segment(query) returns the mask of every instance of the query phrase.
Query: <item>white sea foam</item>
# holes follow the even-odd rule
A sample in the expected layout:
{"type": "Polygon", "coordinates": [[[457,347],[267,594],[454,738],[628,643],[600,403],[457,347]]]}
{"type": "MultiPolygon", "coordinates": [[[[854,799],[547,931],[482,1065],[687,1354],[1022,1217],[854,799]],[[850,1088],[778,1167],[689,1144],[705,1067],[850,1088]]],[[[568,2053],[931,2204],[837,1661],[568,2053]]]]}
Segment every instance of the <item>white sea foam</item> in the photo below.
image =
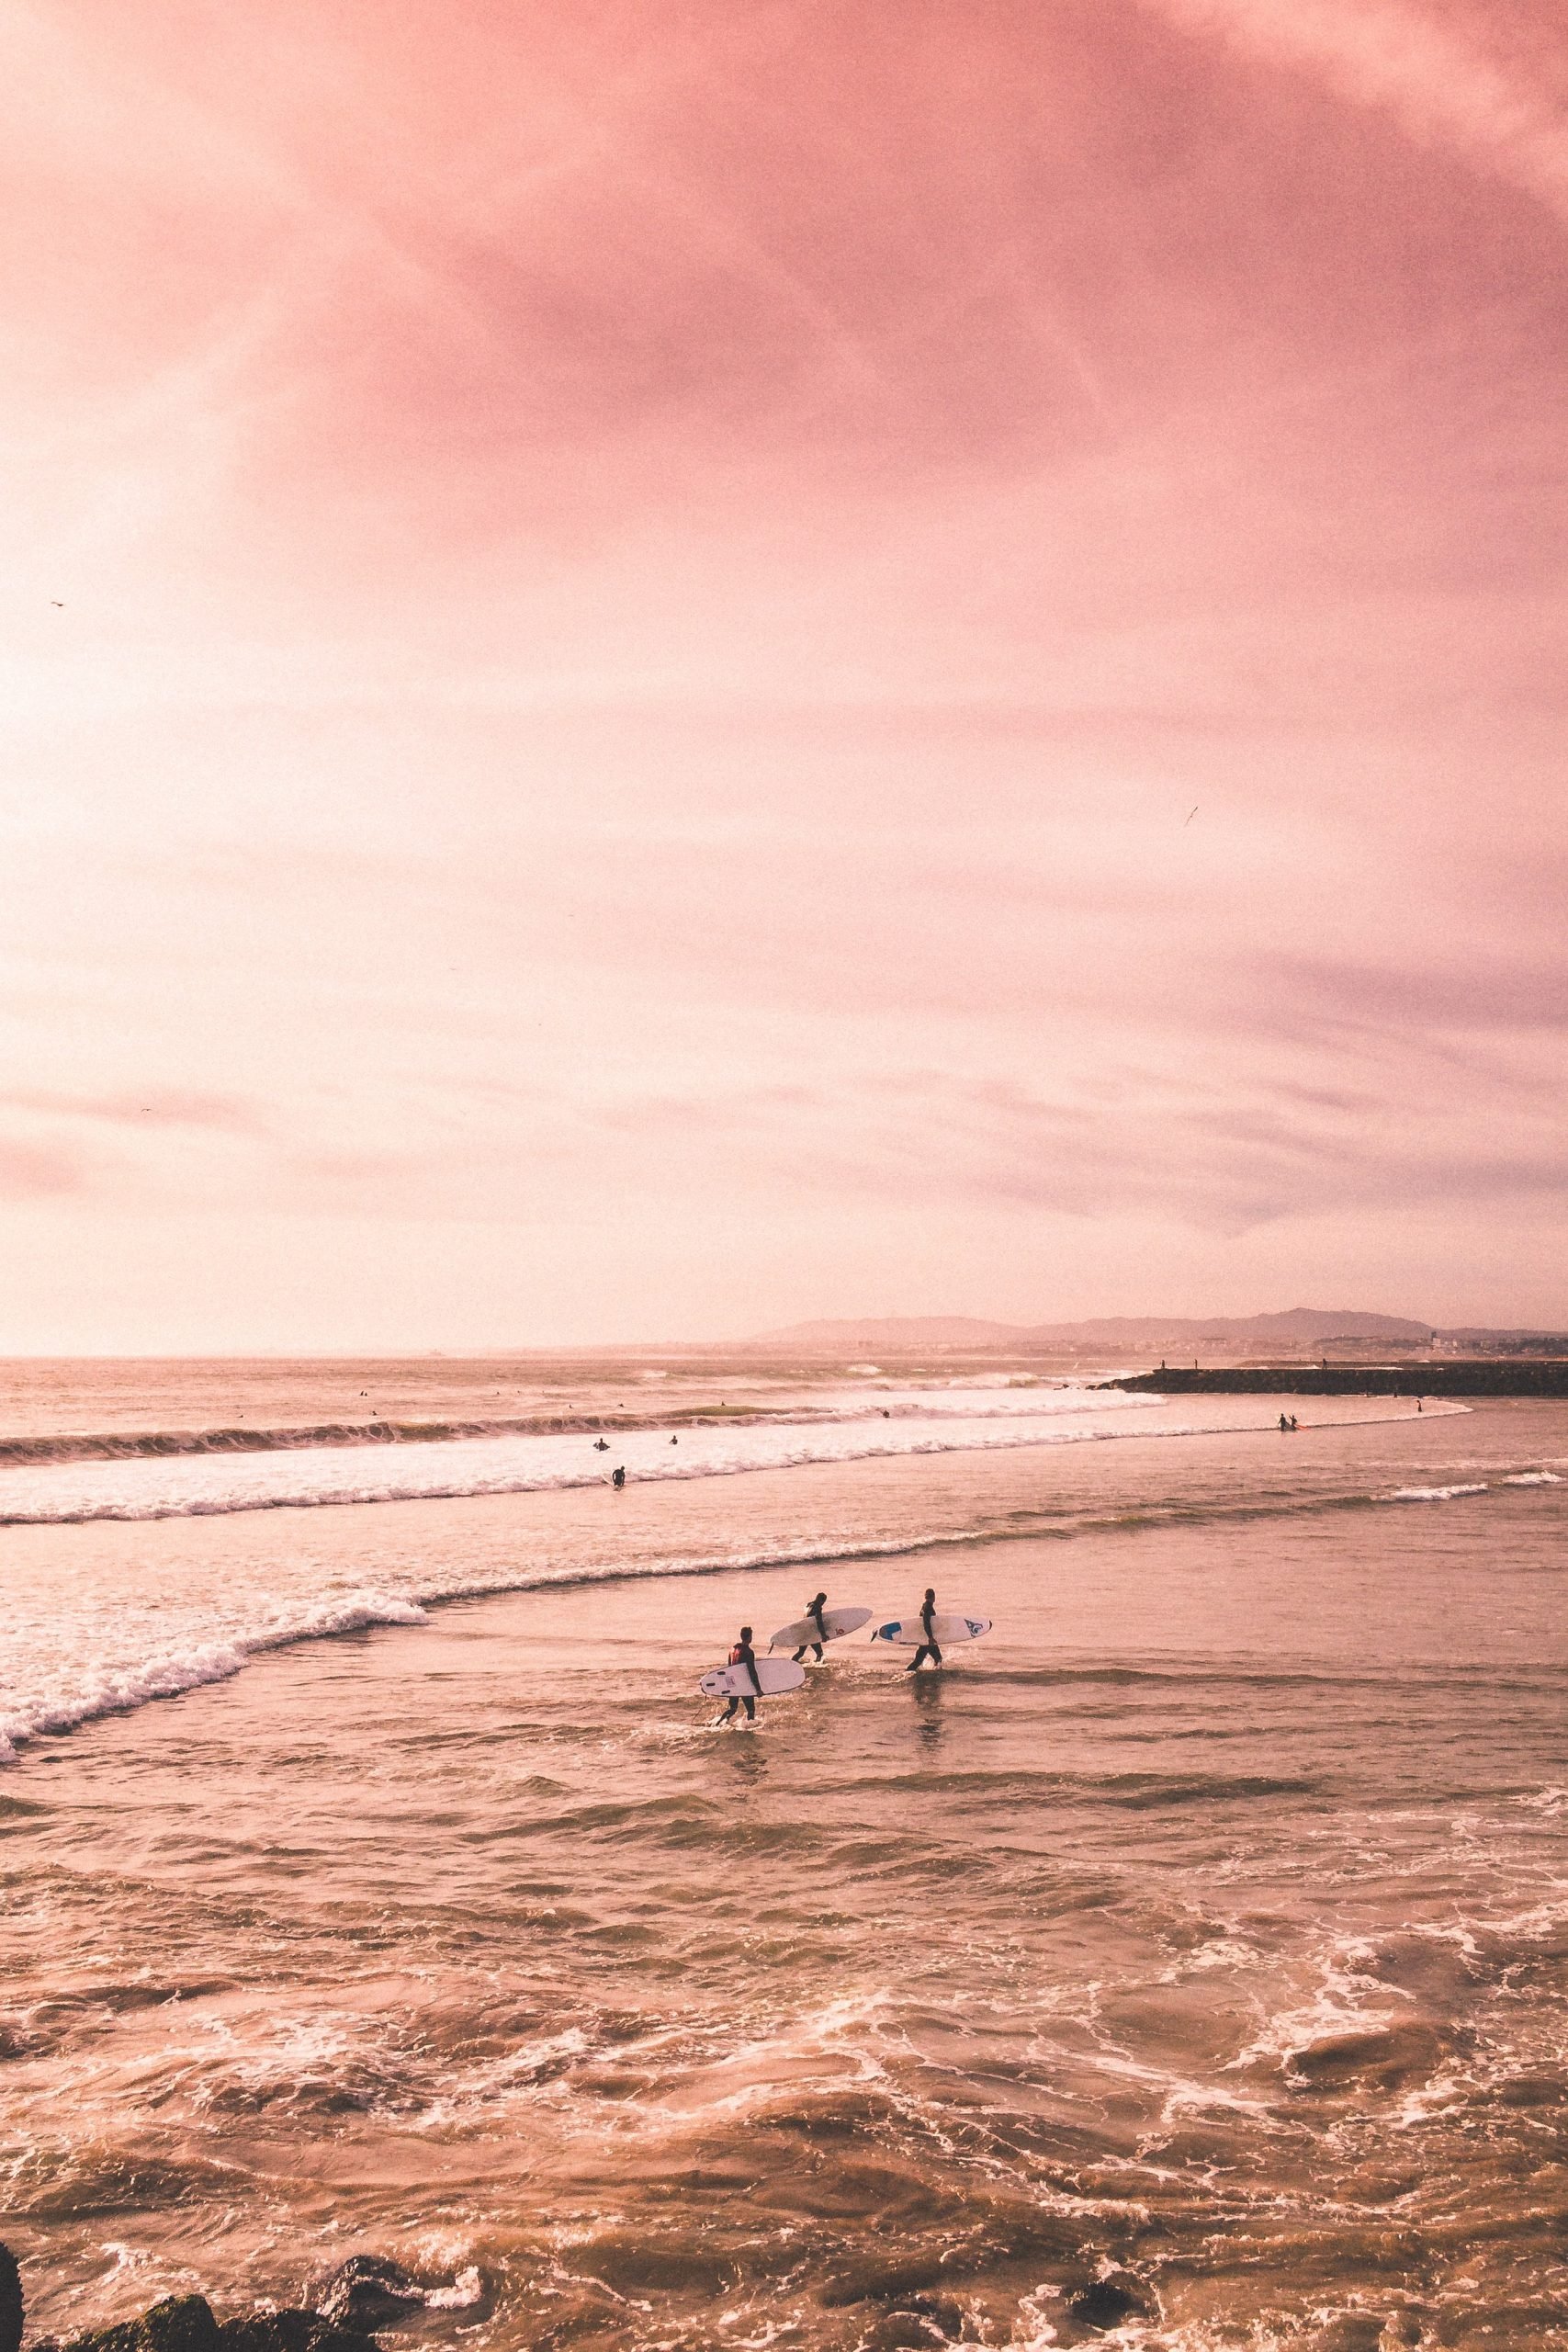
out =
{"type": "Polygon", "coordinates": [[[1506,1485],[1521,1487],[1553,1486],[1563,1482],[1556,1474],[1546,1471],[1535,1471],[1510,1475],[1502,1481],[1506,1485]]]}
{"type": "Polygon", "coordinates": [[[101,1663],[93,1657],[62,1660],[59,1687],[13,1704],[0,1720],[0,1763],[16,1761],[18,1747],[40,1736],[65,1732],[104,1716],[131,1712],[152,1702],[177,1697],[194,1689],[229,1679],[242,1670],[249,1658],[295,1643],[379,1625],[411,1625],[429,1622],[425,1609],[417,1602],[396,1596],[359,1593],[322,1601],[291,1615],[273,1612],[253,1629],[226,1641],[191,1641],[127,1663],[101,1663]]]}
{"type": "Polygon", "coordinates": [[[1415,1487],[1398,1489],[1392,1498],[1397,1501],[1440,1501],[1488,1492],[1486,1483],[1462,1483],[1438,1487],[1415,1487]]]}
{"type": "MultiPolygon", "coordinates": [[[[1247,1404],[1187,1420],[1160,1398],[1078,1389],[1007,1397],[999,1411],[973,1391],[957,1407],[951,1390],[894,1418],[828,1415],[789,1422],[697,1429],[629,1430],[604,1455],[580,1430],[373,1449],[330,1447],[244,1456],[146,1457],[9,1467],[0,1474],[0,1518],[20,1525],[187,1518],[354,1503],[476,1497],[598,1485],[622,1458],[633,1481],[700,1480],[757,1471],[998,1448],[1046,1448],[1133,1437],[1156,1443],[1254,1427],[1247,1404]]],[[[25,1602],[11,1616],[0,1702],[0,1761],[12,1761],[26,1741],[230,1679],[253,1657],[288,1645],[377,1626],[420,1625],[434,1604],[496,1593],[643,1577],[686,1576],[903,1555],[974,1543],[994,1529],[937,1525],[895,1536],[823,1527],[799,1539],[638,1555],[636,1544],[613,1544],[608,1555],[454,1557],[441,1578],[377,1559],[373,1588],[326,1586],[307,1550],[280,1545],[259,1590],[211,1580],[193,1559],[176,1591],[121,1588],[79,1598],[63,1615],[51,1603],[30,1625],[25,1602]]],[[[1357,1410],[1355,1420],[1399,1419],[1397,1412],[1357,1410]]],[[[890,1407],[916,1403],[908,1390],[889,1396],[890,1407]]]]}
{"type": "MultiPolygon", "coordinates": [[[[1000,1447],[1036,1447],[1122,1437],[1216,1434],[1253,1425],[1215,1401],[1204,1420],[1158,1421],[1170,1404],[1163,1396],[1080,1389],[1048,1392],[893,1393],[868,1417],[862,1403],[829,1403],[807,1418],[758,1424],[615,1430],[604,1453],[582,1430],[447,1439],[385,1447],[332,1445],[236,1455],[206,1453],[20,1464],[0,1470],[0,1525],[62,1524],[101,1520],[131,1521],[563,1489],[604,1484],[617,1463],[638,1483],[1000,1447]]],[[[1356,1419],[1404,1418],[1393,1411],[1346,1415],[1356,1419]]]]}

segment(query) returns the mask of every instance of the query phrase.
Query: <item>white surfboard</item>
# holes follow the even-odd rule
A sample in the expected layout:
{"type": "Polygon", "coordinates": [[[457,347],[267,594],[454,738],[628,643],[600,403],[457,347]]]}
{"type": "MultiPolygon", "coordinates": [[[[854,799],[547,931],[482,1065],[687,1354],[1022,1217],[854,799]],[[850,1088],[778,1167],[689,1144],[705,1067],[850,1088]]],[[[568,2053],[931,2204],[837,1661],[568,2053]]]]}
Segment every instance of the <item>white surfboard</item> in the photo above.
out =
{"type": "MultiPolygon", "coordinates": [[[[743,1665],[727,1665],[705,1673],[698,1686],[703,1694],[712,1697],[758,1695],[749,1669],[743,1665]]],[[[805,1669],[792,1661],[763,1657],[757,1660],[756,1672],[763,1695],[773,1695],[798,1687],[805,1679],[805,1669]]]]}
{"type": "Polygon", "coordinates": [[[939,1646],[946,1647],[980,1638],[992,1630],[992,1620],[936,1612],[932,1620],[932,1634],[928,1637],[919,1617],[888,1623],[876,1628],[871,1638],[897,1645],[920,1646],[933,1636],[939,1646]]]}
{"type": "MultiPolygon", "coordinates": [[[[831,1608],[822,1611],[827,1641],[836,1640],[860,1629],[870,1622],[873,1612],[864,1608],[831,1608]]],[[[774,1649],[795,1649],[824,1639],[814,1618],[806,1616],[782,1628],[771,1637],[770,1646],[774,1649]]]]}

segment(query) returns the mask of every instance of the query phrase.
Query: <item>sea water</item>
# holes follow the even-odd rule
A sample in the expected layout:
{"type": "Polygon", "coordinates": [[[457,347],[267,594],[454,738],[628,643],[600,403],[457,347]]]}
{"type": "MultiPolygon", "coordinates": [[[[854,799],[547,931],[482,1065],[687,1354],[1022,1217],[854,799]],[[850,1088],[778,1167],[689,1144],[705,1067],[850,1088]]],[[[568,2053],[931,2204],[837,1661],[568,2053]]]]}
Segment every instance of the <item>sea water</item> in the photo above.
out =
{"type": "Polygon", "coordinates": [[[1568,1411],[1536,1404],[1298,1399],[1290,1436],[1272,1399],[1149,1399],[1014,1376],[660,1360],[639,1364],[7,1367],[0,1451],[3,1990],[0,2015],[6,2219],[40,2329],[75,2330],[194,2284],[226,2310],[296,2299],[355,2248],[396,2255],[433,2292],[412,2335],[489,2346],[1011,2344],[1541,2346],[1568,2339],[1563,2218],[1568,2177],[1568,1637],[1562,1603],[1568,1411]],[[997,1630],[922,1677],[856,1637],[745,1732],[716,1732],[694,1683],[750,1622],[763,1642],[812,1595],[908,1615],[926,1586],[997,1630]]]}

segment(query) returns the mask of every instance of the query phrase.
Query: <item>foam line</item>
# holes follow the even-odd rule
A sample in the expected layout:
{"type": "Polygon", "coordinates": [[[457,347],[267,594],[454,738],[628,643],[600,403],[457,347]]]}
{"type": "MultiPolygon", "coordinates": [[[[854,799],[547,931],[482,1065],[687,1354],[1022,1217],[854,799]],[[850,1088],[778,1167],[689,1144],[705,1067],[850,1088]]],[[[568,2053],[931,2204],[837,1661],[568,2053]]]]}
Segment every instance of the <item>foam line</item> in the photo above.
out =
{"type": "Polygon", "coordinates": [[[392,1596],[362,1593],[323,1602],[293,1619],[275,1619],[228,1642],[199,1643],[156,1655],[135,1666],[107,1670],[85,1680],[76,1693],[36,1702],[0,1720],[0,1762],[16,1762],[18,1746],[39,1736],[67,1732],[91,1721],[134,1711],[151,1702],[237,1676],[251,1657],[301,1642],[382,1625],[410,1625],[429,1623],[427,1610],[419,1602],[392,1596]]]}
{"type": "MultiPolygon", "coordinates": [[[[220,1461],[141,1462],[103,1464],[18,1468],[0,1473],[0,1525],[36,1525],[225,1515],[243,1511],[430,1500],[585,1487],[604,1484],[609,1458],[564,1451],[565,1441],[532,1436],[518,1440],[451,1441],[398,1449],[398,1467],[368,1477],[361,1449],[315,1449],[231,1464],[220,1461]]],[[[662,1448],[634,1462],[633,1475],[639,1485],[892,1457],[1112,1441],[1117,1438],[1165,1438],[1240,1433],[1233,1421],[1214,1420],[1149,1429],[1135,1410],[1079,1402],[1023,1428],[1015,1414],[856,1419],[698,1432],[684,1453],[662,1448]],[[1112,1426],[1084,1426],[1091,1416],[1112,1426]]],[[[1408,1418],[1392,1411],[1358,1417],[1358,1424],[1408,1418]]]]}

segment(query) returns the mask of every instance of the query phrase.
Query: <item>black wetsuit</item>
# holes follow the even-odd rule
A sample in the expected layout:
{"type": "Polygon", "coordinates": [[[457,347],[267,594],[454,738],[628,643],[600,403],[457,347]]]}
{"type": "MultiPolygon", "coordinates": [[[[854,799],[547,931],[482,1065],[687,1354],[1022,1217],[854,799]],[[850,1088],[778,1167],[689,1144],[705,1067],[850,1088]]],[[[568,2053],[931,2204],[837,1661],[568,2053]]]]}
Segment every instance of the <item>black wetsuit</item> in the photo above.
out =
{"type": "Polygon", "coordinates": [[[921,1607],[920,1621],[925,1639],[906,1671],[916,1671],[928,1657],[939,1668],[942,1662],[941,1650],[934,1637],[933,1618],[935,1611],[934,1602],[927,1601],[921,1607]]]}
{"type": "Polygon", "coordinates": [[[817,1661],[821,1663],[824,1654],[824,1644],[828,1638],[823,1611],[824,1604],[813,1601],[807,1609],[807,1616],[816,1623],[820,1638],[813,1642],[803,1643],[794,1655],[794,1662],[800,1663],[804,1658],[807,1648],[811,1649],[817,1661]]]}
{"type": "Polygon", "coordinates": [[[761,1689],[753,1649],[750,1644],[738,1642],[730,1653],[729,1665],[744,1665],[749,1670],[755,1690],[731,1696],[719,1720],[728,1723],[743,1706],[748,1719],[754,1722],[756,1714],[756,1698],[761,1689]]]}

